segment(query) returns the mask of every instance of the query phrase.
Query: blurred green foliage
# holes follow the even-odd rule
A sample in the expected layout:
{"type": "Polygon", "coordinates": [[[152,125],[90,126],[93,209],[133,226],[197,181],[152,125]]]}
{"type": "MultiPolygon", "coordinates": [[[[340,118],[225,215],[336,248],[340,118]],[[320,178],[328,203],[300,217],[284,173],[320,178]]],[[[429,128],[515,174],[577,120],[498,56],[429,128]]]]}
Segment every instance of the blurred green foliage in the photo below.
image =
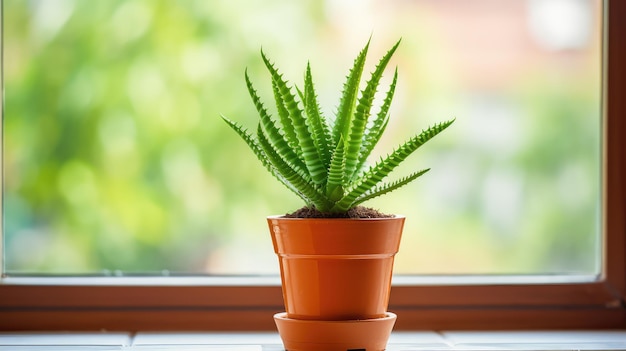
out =
{"type": "MultiPolygon", "coordinates": [[[[306,60],[310,58],[324,110],[335,108],[338,91],[347,67],[371,31],[350,35],[351,22],[333,19],[328,2],[311,0],[294,2],[285,1],[63,0],[4,0],[5,105],[4,110],[4,210],[6,271],[13,273],[65,273],[150,272],[267,273],[277,269],[263,217],[294,210],[303,204],[263,170],[242,142],[219,118],[220,112],[253,128],[257,115],[244,87],[243,72],[247,66],[252,76],[264,74],[259,54],[261,45],[273,54],[289,79],[299,84],[306,60]]],[[[498,91],[464,90],[445,61],[439,64],[423,54],[440,49],[442,37],[424,19],[425,14],[414,9],[398,18],[398,27],[378,28],[373,37],[383,50],[397,37],[404,36],[397,64],[400,70],[399,95],[382,152],[434,121],[458,116],[455,128],[415,161],[434,168],[425,179],[385,199],[367,203],[386,212],[399,212],[408,216],[402,249],[396,264],[397,273],[595,273],[599,269],[600,159],[599,79],[593,49],[586,65],[555,73],[554,66],[531,65],[518,75],[513,86],[498,91]],[[414,25],[408,33],[403,23],[414,25]]],[[[270,96],[270,87],[258,86],[261,95],[270,96]]]]}

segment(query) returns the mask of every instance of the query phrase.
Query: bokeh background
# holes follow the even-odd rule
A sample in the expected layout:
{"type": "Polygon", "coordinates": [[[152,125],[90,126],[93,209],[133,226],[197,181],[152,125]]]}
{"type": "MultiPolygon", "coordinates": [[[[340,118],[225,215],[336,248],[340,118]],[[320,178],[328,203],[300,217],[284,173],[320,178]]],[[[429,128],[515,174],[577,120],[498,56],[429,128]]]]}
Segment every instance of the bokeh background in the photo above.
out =
{"type": "Polygon", "coordinates": [[[10,274],[275,274],[278,270],[264,217],[293,211],[303,204],[265,171],[245,145],[220,119],[220,113],[253,129],[258,120],[242,76],[246,67],[267,105],[272,108],[271,86],[260,56],[261,47],[291,82],[302,85],[305,63],[310,60],[323,111],[331,116],[336,109],[342,84],[355,56],[371,35],[372,42],[366,71],[371,71],[381,55],[402,36],[402,41],[384,81],[389,83],[395,65],[400,73],[389,129],[376,152],[381,155],[430,124],[456,117],[456,123],[413,155],[395,176],[431,166],[432,170],[413,184],[365,204],[383,211],[408,216],[395,272],[399,274],[597,274],[600,268],[601,216],[601,2],[597,0],[262,0],[231,1],[227,0],[4,0],[4,270],[10,274]]]}

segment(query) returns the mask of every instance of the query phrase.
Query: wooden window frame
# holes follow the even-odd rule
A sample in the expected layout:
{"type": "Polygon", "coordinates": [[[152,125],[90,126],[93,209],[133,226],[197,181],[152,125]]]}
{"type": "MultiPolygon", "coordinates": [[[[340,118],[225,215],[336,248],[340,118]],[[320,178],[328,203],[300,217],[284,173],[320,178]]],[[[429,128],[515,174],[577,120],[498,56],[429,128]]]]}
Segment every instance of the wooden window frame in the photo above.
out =
{"type": "MultiPolygon", "coordinates": [[[[626,20],[626,0],[605,1],[605,20],[603,100],[603,216],[603,249],[604,259],[602,276],[586,282],[550,281],[546,283],[514,284],[492,279],[488,282],[475,279],[452,280],[448,283],[404,284],[393,286],[389,309],[399,315],[395,330],[427,329],[431,330],[532,329],[601,329],[626,327],[626,194],[626,20]]],[[[195,278],[190,280],[128,279],[119,280],[90,278],[62,284],[52,278],[43,279],[2,277],[0,281],[0,331],[21,330],[118,330],[122,331],[155,330],[274,330],[272,314],[284,310],[280,285],[270,282],[248,285],[234,279],[195,278]]]]}

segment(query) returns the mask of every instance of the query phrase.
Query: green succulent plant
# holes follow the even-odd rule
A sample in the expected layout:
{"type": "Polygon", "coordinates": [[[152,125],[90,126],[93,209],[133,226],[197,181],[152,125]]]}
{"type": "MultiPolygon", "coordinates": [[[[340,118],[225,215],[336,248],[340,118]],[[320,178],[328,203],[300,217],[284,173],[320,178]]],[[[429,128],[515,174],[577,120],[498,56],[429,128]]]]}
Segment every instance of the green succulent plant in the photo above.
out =
{"type": "Polygon", "coordinates": [[[363,88],[359,89],[370,40],[355,59],[344,86],[334,120],[327,119],[321,112],[313,82],[310,64],[307,64],[304,80],[304,91],[295,86],[296,93],[261,49],[261,56],[270,74],[278,118],[272,117],[261,101],[246,71],[245,76],[247,87],[260,118],[255,135],[241,125],[223,116],[224,120],[247,144],[268,171],[289,189],[303,199],[307,206],[322,212],[333,213],[345,212],[368,200],[390,192],[403,186],[426,173],[429,169],[420,170],[391,182],[384,182],[386,176],[417,149],[453,123],[454,119],[436,124],[407,140],[385,157],[381,157],[375,164],[366,167],[366,160],[380,139],[389,121],[389,110],[395,91],[398,76],[397,67],[378,113],[373,113],[373,103],[383,72],[400,43],[400,39],[380,60],[363,88]]]}

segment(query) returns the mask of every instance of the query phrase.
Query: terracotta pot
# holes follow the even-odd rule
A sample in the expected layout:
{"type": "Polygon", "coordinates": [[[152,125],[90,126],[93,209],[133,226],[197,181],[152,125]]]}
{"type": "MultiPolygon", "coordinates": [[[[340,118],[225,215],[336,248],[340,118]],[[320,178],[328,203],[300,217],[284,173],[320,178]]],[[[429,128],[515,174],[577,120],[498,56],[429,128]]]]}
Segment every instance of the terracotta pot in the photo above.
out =
{"type": "Polygon", "coordinates": [[[275,251],[279,259],[286,315],[275,321],[285,324],[287,320],[320,321],[340,321],[385,320],[389,321],[387,310],[391,286],[391,280],[394,257],[398,250],[404,221],[404,216],[375,219],[311,219],[285,218],[281,216],[267,217],[275,251]]]}

